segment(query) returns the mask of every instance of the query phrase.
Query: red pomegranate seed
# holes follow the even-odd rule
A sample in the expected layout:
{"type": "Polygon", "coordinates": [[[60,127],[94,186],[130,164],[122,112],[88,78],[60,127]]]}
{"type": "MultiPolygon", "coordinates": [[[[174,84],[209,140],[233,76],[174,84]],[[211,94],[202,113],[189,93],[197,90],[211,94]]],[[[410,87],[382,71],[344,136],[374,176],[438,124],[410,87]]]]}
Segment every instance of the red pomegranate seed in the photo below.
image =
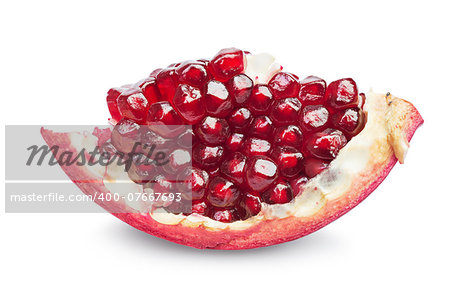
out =
{"type": "Polygon", "coordinates": [[[147,158],[144,154],[140,154],[132,156],[132,162],[128,171],[128,175],[131,180],[139,184],[143,184],[151,180],[155,175],[157,168],[153,162],[153,161],[147,158]]]}
{"type": "Polygon", "coordinates": [[[106,165],[106,163],[109,163],[112,159],[116,160],[116,162],[119,160],[123,160],[127,159],[127,155],[124,153],[120,151],[112,144],[111,140],[109,140],[104,143],[100,147],[99,151],[102,158],[100,161],[106,165]]]}
{"type": "Polygon", "coordinates": [[[175,73],[178,77],[180,83],[185,83],[197,87],[202,87],[205,82],[206,82],[208,78],[208,74],[204,63],[196,61],[188,61],[183,63],[182,63],[175,69],[175,73]]]}
{"type": "Polygon", "coordinates": [[[152,130],[165,137],[173,137],[177,136],[184,130],[183,126],[172,126],[175,125],[182,125],[183,123],[181,118],[170,104],[170,103],[166,101],[158,102],[152,104],[149,109],[146,122],[152,130]]]}
{"type": "Polygon", "coordinates": [[[230,93],[231,97],[233,101],[236,105],[241,105],[245,103],[250,95],[253,87],[253,82],[247,75],[243,74],[240,74],[235,76],[231,79],[230,80],[228,84],[228,89],[230,93]]]}
{"type": "Polygon", "coordinates": [[[176,90],[173,99],[173,104],[175,109],[179,114],[183,118],[187,124],[194,124],[201,120],[205,115],[205,109],[203,103],[203,98],[200,89],[191,86],[186,84],[180,84],[176,90]]]}
{"type": "Polygon", "coordinates": [[[198,164],[202,169],[210,170],[218,167],[223,159],[224,150],[222,146],[207,146],[203,144],[199,143],[194,146],[192,154],[194,162],[198,164]]]}
{"type": "Polygon", "coordinates": [[[210,179],[215,177],[219,175],[220,173],[220,169],[221,168],[217,167],[213,169],[209,171],[208,170],[210,177],[210,179]]]}
{"type": "Polygon", "coordinates": [[[141,92],[140,88],[132,88],[122,93],[117,99],[118,109],[120,113],[123,118],[128,118],[136,121],[141,124],[145,119],[149,108],[149,104],[147,100],[141,92]]]}
{"type": "Polygon", "coordinates": [[[290,185],[291,185],[293,191],[293,195],[298,195],[303,192],[304,188],[304,187],[308,181],[308,179],[306,176],[303,176],[299,177],[290,181],[290,185]]]}
{"type": "Polygon", "coordinates": [[[245,140],[242,146],[242,149],[243,153],[249,157],[252,156],[260,155],[264,155],[268,154],[271,150],[271,143],[266,140],[261,139],[252,137],[245,140]]]}
{"type": "Polygon", "coordinates": [[[327,159],[335,159],[339,151],[339,150],[343,148],[347,142],[347,140],[342,132],[338,130],[334,129],[328,128],[309,137],[306,143],[306,147],[309,152],[318,158],[327,159]]]}
{"type": "Polygon", "coordinates": [[[224,84],[218,81],[212,80],[206,84],[205,101],[206,110],[210,115],[218,117],[225,117],[233,110],[233,105],[228,92],[224,84]]]}
{"type": "Polygon", "coordinates": [[[296,126],[292,125],[287,125],[289,126],[281,127],[277,128],[274,133],[274,137],[273,139],[275,144],[278,145],[282,145],[291,146],[297,148],[298,148],[302,145],[303,135],[300,129],[296,126]]]}
{"type": "Polygon", "coordinates": [[[275,99],[280,99],[284,98],[297,97],[299,92],[300,85],[295,75],[289,73],[283,72],[279,72],[272,77],[268,84],[272,91],[275,99]]]}
{"type": "Polygon", "coordinates": [[[179,136],[177,140],[177,144],[181,147],[189,149],[192,149],[192,146],[197,142],[195,134],[192,129],[187,129],[186,131],[179,136]]]}
{"type": "Polygon", "coordinates": [[[243,53],[241,50],[234,48],[226,48],[228,49],[223,49],[216,54],[210,63],[210,67],[213,74],[216,79],[222,81],[228,81],[232,77],[242,72],[244,69],[243,53]]]}
{"type": "Polygon", "coordinates": [[[195,213],[201,215],[206,215],[207,213],[207,205],[205,201],[203,200],[193,200],[192,202],[192,206],[191,213],[195,213]]]}
{"type": "Polygon", "coordinates": [[[268,190],[263,193],[262,192],[261,198],[263,202],[271,204],[282,204],[290,202],[294,197],[291,186],[287,182],[283,181],[278,181],[273,188],[268,189],[268,190]]]}
{"type": "MultiPolygon", "coordinates": [[[[159,174],[151,181],[146,184],[146,187],[151,187],[153,193],[172,193],[175,189],[174,185],[175,185],[173,181],[168,179],[163,175],[159,174]]],[[[163,202],[162,201],[162,206],[166,206],[170,205],[171,202],[167,201],[163,202]]]]}
{"type": "Polygon", "coordinates": [[[142,153],[138,153],[138,154],[132,156],[132,165],[134,165],[138,170],[143,171],[156,171],[156,166],[153,160],[142,153]]]}
{"type": "Polygon", "coordinates": [[[250,135],[257,137],[266,138],[270,137],[272,133],[273,128],[273,124],[271,119],[269,117],[265,116],[257,116],[252,122],[248,131],[250,135]]]}
{"type": "Polygon", "coordinates": [[[246,106],[256,115],[262,114],[266,113],[270,106],[273,100],[273,96],[272,93],[267,85],[257,84],[253,88],[249,98],[246,106]]]}
{"type": "Polygon", "coordinates": [[[302,109],[300,116],[300,124],[303,130],[308,131],[317,131],[323,129],[327,124],[329,116],[329,112],[324,106],[318,105],[313,105],[311,106],[307,106],[302,109]]]}
{"type": "Polygon", "coordinates": [[[150,183],[154,193],[169,193],[175,191],[174,184],[172,181],[167,179],[164,175],[159,174],[155,176],[151,182],[148,182],[150,183]]]}
{"type": "Polygon", "coordinates": [[[240,207],[244,210],[244,214],[243,219],[246,219],[253,216],[257,215],[261,210],[261,200],[259,196],[250,193],[246,193],[240,203],[240,207]]]}
{"type": "Polygon", "coordinates": [[[240,185],[244,183],[245,177],[245,165],[247,160],[245,156],[239,152],[234,153],[227,159],[223,162],[220,168],[221,173],[230,180],[240,185]]]}
{"type": "Polygon", "coordinates": [[[156,84],[156,80],[154,77],[150,77],[150,78],[144,81],[140,86],[141,89],[143,94],[150,104],[157,102],[158,102],[160,97],[158,89],[156,84]]]}
{"type": "Polygon", "coordinates": [[[244,132],[253,119],[253,118],[250,111],[246,108],[242,107],[242,108],[237,109],[232,112],[229,117],[228,120],[229,125],[237,132],[244,132]]]}
{"type": "Polygon", "coordinates": [[[311,157],[304,159],[305,174],[310,178],[312,178],[319,174],[323,171],[328,167],[329,162],[319,159],[311,157]]]}
{"type": "Polygon", "coordinates": [[[112,119],[119,121],[122,117],[119,111],[117,102],[118,96],[129,88],[127,87],[120,87],[118,88],[112,88],[108,91],[107,96],[107,103],[112,119]]]}
{"type": "Polygon", "coordinates": [[[176,88],[178,84],[178,83],[174,69],[175,68],[167,68],[169,69],[164,69],[159,72],[156,77],[156,84],[158,88],[161,98],[162,101],[167,101],[171,102],[175,93],[176,88]]]}
{"type": "Polygon", "coordinates": [[[235,151],[239,151],[242,147],[244,142],[244,135],[239,133],[232,133],[228,138],[225,144],[225,147],[229,150],[233,152],[235,151]]]}
{"type": "Polygon", "coordinates": [[[273,104],[271,109],[271,113],[270,115],[274,123],[278,126],[282,125],[286,125],[295,123],[298,119],[299,112],[301,107],[300,101],[296,98],[286,98],[278,101],[273,104]]]}
{"type": "Polygon", "coordinates": [[[332,122],[334,126],[348,134],[353,136],[359,133],[362,129],[364,125],[364,121],[365,117],[361,109],[357,108],[352,108],[340,111],[333,115],[332,122]]]}
{"type": "Polygon", "coordinates": [[[226,223],[230,223],[236,220],[236,213],[234,209],[212,208],[209,214],[210,218],[217,221],[226,223]]]}
{"type": "Polygon", "coordinates": [[[172,141],[168,139],[161,136],[149,128],[149,126],[141,126],[140,131],[140,140],[141,144],[138,148],[138,151],[144,153],[148,153],[154,145],[153,152],[157,152],[162,151],[166,152],[174,148],[172,141]]]}
{"type": "Polygon", "coordinates": [[[337,108],[346,108],[356,106],[358,102],[358,91],[357,86],[354,80],[350,78],[344,78],[346,79],[341,79],[333,82],[329,85],[326,91],[326,100],[332,107],[337,108]]]}
{"type": "Polygon", "coordinates": [[[267,157],[263,156],[254,156],[256,157],[251,157],[247,163],[246,174],[246,179],[247,183],[251,190],[258,192],[262,191],[269,187],[278,177],[278,168],[274,161],[267,157]]]}
{"type": "Polygon", "coordinates": [[[180,170],[181,171],[186,168],[190,166],[192,164],[190,152],[186,150],[182,149],[175,149],[168,155],[167,159],[167,163],[163,165],[163,170],[172,178],[176,177],[176,176],[180,170]]]}
{"type": "Polygon", "coordinates": [[[300,82],[299,100],[306,105],[319,104],[323,104],[325,98],[326,86],[326,82],[322,79],[318,77],[313,76],[309,76],[300,82]]]}
{"type": "Polygon", "coordinates": [[[169,102],[165,101],[161,101],[151,105],[149,111],[147,118],[148,123],[158,122],[159,121],[166,125],[180,125],[183,123],[180,117],[173,108],[169,102]]]}
{"type": "Polygon", "coordinates": [[[230,129],[228,124],[226,120],[220,118],[210,117],[208,116],[202,120],[200,124],[196,127],[196,133],[197,137],[205,143],[212,145],[218,145],[224,143],[230,135],[230,129]]]}
{"type": "Polygon", "coordinates": [[[262,201],[269,204],[282,204],[290,202],[293,198],[293,192],[291,187],[288,182],[282,181],[278,181],[274,186],[274,187],[267,190],[261,195],[262,201]]]}
{"type": "Polygon", "coordinates": [[[303,169],[303,156],[301,152],[292,147],[286,146],[281,146],[274,149],[272,153],[272,157],[277,165],[279,170],[280,174],[286,177],[293,177],[299,174],[303,169]]]}
{"type": "Polygon", "coordinates": [[[211,180],[208,190],[207,199],[210,204],[216,207],[222,207],[220,208],[230,207],[234,206],[237,202],[240,196],[240,192],[238,187],[232,182],[222,177],[218,176],[211,180]]]}
{"type": "Polygon", "coordinates": [[[203,170],[193,167],[188,167],[179,175],[177,179],[178,183],[178,190],[187,192],[191,197],[191,199],[196,200],[201,199],[204,197],[207,185],[208,185],[209,176],[207,172],[203,170]]]}
{"type": "Polygon", "coordinates": [[[126,153],[130,153],[139,141],[140,135],[140,126],[135,122],[129,119],[123,119],[118,123],[117,123],[112,132],[111,141],[115,148],[122,152],[126,153]]]}

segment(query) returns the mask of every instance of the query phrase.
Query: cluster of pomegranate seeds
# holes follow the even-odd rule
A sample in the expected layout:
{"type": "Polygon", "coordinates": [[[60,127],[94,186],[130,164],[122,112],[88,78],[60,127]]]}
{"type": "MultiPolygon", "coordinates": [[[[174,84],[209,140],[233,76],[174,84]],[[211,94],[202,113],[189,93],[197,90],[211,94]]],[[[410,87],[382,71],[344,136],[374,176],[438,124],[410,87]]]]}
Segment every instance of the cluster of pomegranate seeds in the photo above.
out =
{"type": "Polygon", "coordinates": [[[328,84],[322,79],[311,75],[301,80],[294,74],[283,72],[276,73],[267,84],[256,83],[245,74],[245,55],[243,51],[233,48],[221,50],[213,59],[181,62],[152,72],[149,77],[136,84],[112,89],[108,92],[107,103],[113,120],[118,122],[113,132],[111,140],[104,148],[111,152],[114,147],[127,155],[131,150],[132,141],[141,141],[167,151],[168,163],[161,168],[138,164],[143,154],[134,157],[132,165],[128,170],[129,177],[134,181],[156,192],[186,191],[182,198],[190,202],[164,205],[169,212],[182,212],[183,206],[189,205],[190,212],[204,215],[221,222],[230,222],[246,219],[259,213],[263,202],[270,204],[282,204],[290,202],[302,190],[307,181],[324,170],[351,138],[358,134],[365,126],[365,116],[362,110],[364,95],[359,95],[356,83],[350,78],[341,79],[328,84]],[[139,125],[149,125],[152,130],[143,132],[139,125]],[[192,125],[192,130],[179,129],[181,125],[192,125]],[[177,175],[176,179],[167,177],[168,173],[177,175]]]}

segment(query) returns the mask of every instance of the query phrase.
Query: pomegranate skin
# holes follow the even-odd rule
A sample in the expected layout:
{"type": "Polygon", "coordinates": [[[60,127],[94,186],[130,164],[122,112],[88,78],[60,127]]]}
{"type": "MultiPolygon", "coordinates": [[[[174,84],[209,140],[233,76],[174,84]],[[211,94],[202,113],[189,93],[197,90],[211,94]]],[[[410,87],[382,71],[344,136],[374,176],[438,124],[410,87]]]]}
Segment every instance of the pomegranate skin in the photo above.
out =
{"type": "MultiPolygon", "coordinates": [[[[118,210],[117,202],[96,202],[101,206],[123,221],[140,230],[173,242],[197,248],[224,249],[246,249],[273,245],[293,240],[314,232],[343,215],[362,201],[383,181],[398,160],[391,150],[380,163],[369,163],[363,176],[359,176],[352,184],[352,189],[332,203],[327,203],[315,214],[308,217],[301,217],[291,216],[284,218],[265,219],[254,223],[246,229],[235,230],[228,228],[216,230],[211,230],[202,226],[196,227],[189,227],[179,223],[175,225],[170,225],[159,223],[149,215],[145,215],[137,212],[128,207],[122,208],[123,213],[113,213],[118,210]]],[[[89,171],[88,167],[72,164],[61,166],[66,173],[71,179],[85,194],[93,196],[97,193],[110,193],[103,183],[103,178],[89,171]]],[[[398,99],[395,105],[401,118],[396,118],[395,123],[397,129],[410,141],[416,129],[423,123],[423,119],[415,108],[408,102],[398,99]]],[[[50,147],[57,145],[61,148],[58,153],[54,153],[57,159],[61,153],[67,151],[72,152],[76,151],[68,133],[56,133],[42,128],[41,133],[44,139],[50,147]]]]}

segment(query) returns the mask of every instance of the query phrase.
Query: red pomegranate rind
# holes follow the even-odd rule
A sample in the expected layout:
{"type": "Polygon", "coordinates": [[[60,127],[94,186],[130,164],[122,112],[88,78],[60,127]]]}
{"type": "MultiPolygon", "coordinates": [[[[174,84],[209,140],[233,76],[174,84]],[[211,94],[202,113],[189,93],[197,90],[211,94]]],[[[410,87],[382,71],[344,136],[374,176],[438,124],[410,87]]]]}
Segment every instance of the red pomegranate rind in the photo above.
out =
{"type": "MultiPolygon", "coordinates": [[[[248,229],[240,230],[225,229],[221,230],[213,230],[203,227],[188,227],[180,223],[176,225],[168,225],[159,223],[149,215],[142,215],[126,207],[127,213],[111,213],[125,222],[138,229],[158,237],[177,243],[197,248],[226,249],[246,249],[272,245],[293,240],[314,232],[343,215],[367,197],[385,178],[397,161],[392,150],[381,163],[371,165],[370,170],[356,182],[349,193],[332,203],[328,203],[317,213],[309,217],[297,217],[293,216],[285,218],[268,220],[256,223],[248,229]]],[[[399,100],[391,103],[392,109],[396,111],[396,127],[400,129],[409,142],[417,128],[423,123],[423,119],[413,105],[403,100],[399,100]]],[[[93,195],[97,193],[109,193],[102,182],[102,178],[91,173],[86,167],[74,165],[66,166],[61,166],[66,173],[86,195],[93,195]]],[[[75,151],[67,133],[56,133],[42,128],[41,134],[50,147],[57,145],[66,151],[75,151]]],[[[109,211],[118,211],[112,206],[114,203],[97,203],[109,211]]]]}

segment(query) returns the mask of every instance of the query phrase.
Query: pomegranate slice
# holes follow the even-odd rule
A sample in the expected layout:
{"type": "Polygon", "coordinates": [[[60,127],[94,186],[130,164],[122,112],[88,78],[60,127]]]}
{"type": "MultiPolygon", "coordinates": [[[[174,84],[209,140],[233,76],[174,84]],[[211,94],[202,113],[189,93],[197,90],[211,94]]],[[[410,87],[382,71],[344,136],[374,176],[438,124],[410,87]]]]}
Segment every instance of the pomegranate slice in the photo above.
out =
{"type": "MultiPolygon", "coordinates": [[[[120,172],[108,166],[99,171],[83,165],[60,166],[85,194],[110,193],[114,188],[113,181],[124,173],[131,180],[130,187],[143,193],[180,191],[181,200],[175,199],[149,207],[136,207],[124,201],[117,203],[97,203],[122,220],[143,231],[179,243],[199,248],[241,249],[272,245],[301,237],[317,230],[344,214],[368,196],[387,175],[397,160],[403,163],[410,140],[423,119],[411,103],[388,94],[360,94],[355,81],[349,77],[329,83],[319,77],[309,76],[302,80],[292,73],[281,72],[281,67],[268,55],[255,55],[233,48],[221,50],[212,60],[189,61],[153,71],[149,77],[135,85],[112,89],[108,93],[107,102],[115,128],[100,143],[104,153],[111,155],[120,151],[123,157],[132,157],[131,167],[120,172]],[[149,156],[142,145],[137,148],[139,155],[133,156],[133,146],[137,141],[145,145],[154,143],[167,153],[167,164],[158,169],[155,165],[140,163],[143,158],[149,156]],[[144,123],[150,125],[150,132],[143,130],[144,123]],[[191,125],[192,129],[180,129],[182,125],[191,125]]],[[[89,144],[74,144],[82,139],[75,133],[56,133],[42,128],[42,135],[50,146],[57,145],[63,150],[74,152],[81,147],[94,146],[89,144]]]]}

